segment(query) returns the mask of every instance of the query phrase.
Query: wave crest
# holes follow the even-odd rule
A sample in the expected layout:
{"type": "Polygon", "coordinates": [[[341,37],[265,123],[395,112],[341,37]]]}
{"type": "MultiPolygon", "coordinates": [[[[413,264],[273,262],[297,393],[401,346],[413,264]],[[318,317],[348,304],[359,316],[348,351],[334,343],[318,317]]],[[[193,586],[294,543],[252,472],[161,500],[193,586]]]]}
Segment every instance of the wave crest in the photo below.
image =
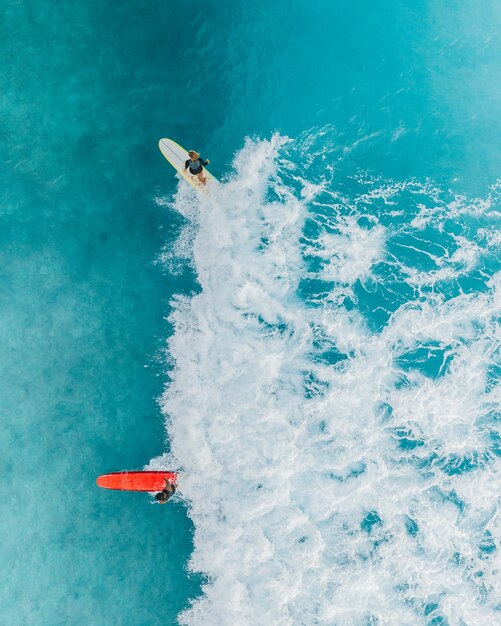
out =
{"type": "Polygon", "coordinates": [[[490,211],[498,190],[482,201],[457,198],[426,183],[383,181],[362,177],[336,182],[335,170],[302,166],[301,147],[277,135],[269,141],[248,141],[235,160],[235,172],[213,195],[201,198],[181,186],[172,204],[188,219],[180,256],[196,270],[201,293],[174,299],[171,320],[175,329],[167,344],[175,366],[161,403],[171,444],[169,462],[181,468],[182,491],[195,527],[194,550],[189,567],[208,576],[201,598],[179,617],[182,624],[256,625],[269,624],[425,624],[434,618],[459,623],[492,624],[497,619],[499,587],[497,543],[499,539],[497,471],[501,447],[495,413],[498,401],[496,359],[496,265],[491,246],[496,245],[490,211]]]}

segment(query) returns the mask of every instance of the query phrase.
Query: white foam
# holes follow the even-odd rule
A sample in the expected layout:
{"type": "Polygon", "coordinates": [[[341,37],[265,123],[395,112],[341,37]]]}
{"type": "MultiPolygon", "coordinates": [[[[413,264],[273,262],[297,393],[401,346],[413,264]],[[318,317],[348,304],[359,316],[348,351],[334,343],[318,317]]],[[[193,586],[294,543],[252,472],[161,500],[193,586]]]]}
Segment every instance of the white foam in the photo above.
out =
{"type": "Polygon", "coordinates": [[[355,218],[348,218],[338,226],[340,234],[324,234],[316,243],[317,250],[312,253],[326,260],[320,277],[326,280],[331,280],[341,283],[353,284],[357,279],[362,279],[368,275],[372,266],[381,257],[384,246],[384,229],[378,226],[371,229],[362,228],[358,226],[355,218]]]}
{"type": "MultiPolygon", "coordinates": [[[[359,227],[352,207],[383,197],[399,207],[399,194],[409,187],[393,183],[354,199],[345,214],[338,196],[328,226],[306,244],[300,239],[321,187],[305,185],[304,172],[294,172],[290,153],[285,179],[295,181],[295,189],[283,181],[276,159],[288,146],[278,135],[269,141],[247,142],[237,159],[238,171],[217,192],[205,198],[179,190],[173,206],[192,220],[194,227],[183,240],[184,257],[195,266],[202,292],[192,298],[176,297],[171,317],[175,330],[167,345],[176,367],[162,400],[171,447],[169,456],[152,464],[180,468],[180,490],[195,526],[194,551],[189,566],[209,577],[202,596],[179,617],[182,624],[244,626],[317,624],[346,626],[368,624],[426,624],[425,605],[437,604],[436,613],[452,624],[494,624],[499,593],[498,553],[478,549],[487,529],[498,542],[501,531],[496,513],[499,496],[498,464],[488,449],[485,424],[496,398],[487,385],[487,368],[492,362],[496,338],[494,278],[484,292],[448,299],[439,293],[400,305],[381,332],[371,332],[360,310],[341,307],[341,294],[352,294],[356,282],[371,277],[374,265],[385,258],[389,231],[374,219],[371,228],[359,227]],[[437,378],[415,369],[403,372],[399,360],[413,349],[431,344],[449,352],[449,362],[437,378]],[[321,306],[310,307],[296,295],[301,279],[313,275],[304,258],[317,256],[323,263],[316,276],[335,283],[321,306]],[[486,461],[476,470],[460,474],[444,471],[441,461],[486,452],[486,461]],[[348,357],[334,364],[320,358],[319,340],[348,357]],[[401,428],[422,445],[407,449],[398,446],[401,428]]],[[[451,273],[474,267],[483,251],[466,238],[446,264],[451,273]]],[[[407,278],[423,285],[423,273],[408,267],[407,278]]],[[[434,191],[428,204],[438,200],[434,191]]]]}

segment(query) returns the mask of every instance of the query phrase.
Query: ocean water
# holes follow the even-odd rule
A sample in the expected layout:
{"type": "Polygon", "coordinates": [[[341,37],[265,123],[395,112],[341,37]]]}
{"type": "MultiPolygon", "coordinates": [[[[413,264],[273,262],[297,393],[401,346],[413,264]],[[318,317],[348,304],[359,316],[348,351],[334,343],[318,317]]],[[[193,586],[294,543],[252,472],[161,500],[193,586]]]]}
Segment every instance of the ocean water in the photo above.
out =
{"type": "Polygon", "coordinates": [[[54,2],[6,1],[3,21],[0,124],[4,148],[1,162],[2,410],[2,614],[5,624],[246,625],[492,625],[501,621],[499,561],[499,217],[501,9],[495,2],[354,1],[249,3],[207,2],[92,3],[82,0],[66,7],[54,2]],[[180,469],[179,496],[166,507],[152,506],[147,495],[100,492],[93,483],[99,472],[146,466],[180,469]],[[207,156],[222,185],[204,197],[176,179],[155,145],[165,135],[207,156]]]}

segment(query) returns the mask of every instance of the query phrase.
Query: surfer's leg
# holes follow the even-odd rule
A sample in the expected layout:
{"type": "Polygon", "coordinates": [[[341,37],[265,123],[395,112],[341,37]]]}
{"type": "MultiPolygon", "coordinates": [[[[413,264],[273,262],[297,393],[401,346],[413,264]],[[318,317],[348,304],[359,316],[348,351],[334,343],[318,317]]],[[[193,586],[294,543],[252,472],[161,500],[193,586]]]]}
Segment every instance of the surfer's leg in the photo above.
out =
{"type": "Polygon", "coordinates": [[[206,179],[203,175],[203,171],[199,173],[198,172],[197,176],[200,181],[203,185],[206,185],[206,179]]]}

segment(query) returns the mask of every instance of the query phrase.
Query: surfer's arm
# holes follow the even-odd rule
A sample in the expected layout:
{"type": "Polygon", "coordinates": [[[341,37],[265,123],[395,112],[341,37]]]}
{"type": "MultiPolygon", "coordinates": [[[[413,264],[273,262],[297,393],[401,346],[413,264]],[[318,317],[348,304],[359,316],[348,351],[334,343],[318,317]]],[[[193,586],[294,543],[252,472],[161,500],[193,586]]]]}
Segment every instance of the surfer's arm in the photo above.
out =
{"type": "Polygon", "coordinates": [[[185,160],[185,165],[184,170],[185,172],[188,168],[189,164],[189,160],[187,160],[186,162],[185,160]]]}
{"type": "Polygon", "coordinates": [[[204,167],[208,165],[211,162],[207,159],[208,160],[203,160],[201,157],[200,160],[201,163],[204,167]]]}

